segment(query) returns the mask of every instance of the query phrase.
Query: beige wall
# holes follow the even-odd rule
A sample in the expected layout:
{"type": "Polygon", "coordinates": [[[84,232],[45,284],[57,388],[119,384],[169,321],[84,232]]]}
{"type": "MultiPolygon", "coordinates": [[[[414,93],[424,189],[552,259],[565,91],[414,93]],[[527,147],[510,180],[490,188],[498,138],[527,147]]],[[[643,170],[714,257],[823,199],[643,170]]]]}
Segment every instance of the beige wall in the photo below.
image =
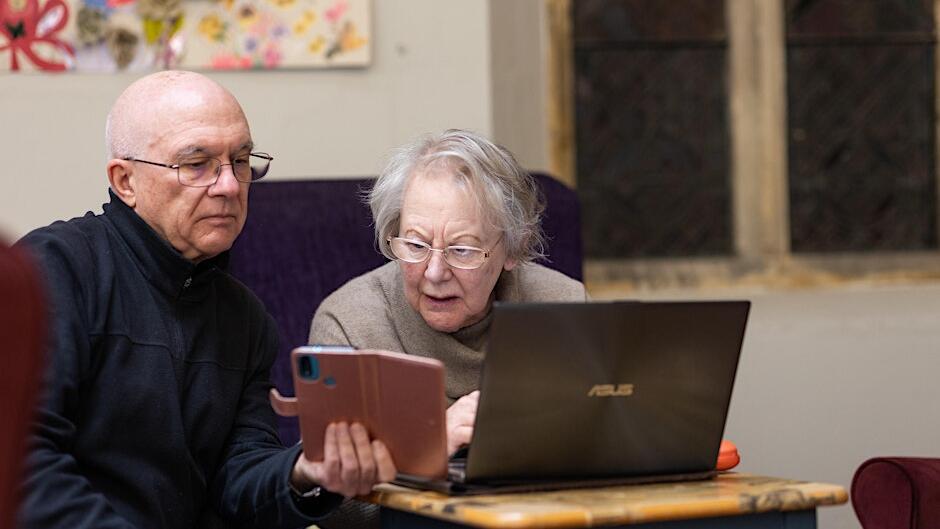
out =
{"type": "MultiPolygon", "coordinates": [[[[452,127],[469,128],[494,137],[516,151],[525,166],[544,168],[545,149],[538,131],[543,129],[542,81],[526,77],[542,75],[539,17],[541,0],[382,0],[373,2],[374,32],[373,64],[365,69],[307,71],[220,73],[210,74],[237,95],[247,113],[256,143],[276,156],[270,178],[352,177],[376,175],[388,150],[424,132],[452,127]],[[508,56],[491,51],[496,43],[508,56]]],[[[31,75],[0,75],[0,113],[5,125],[0,130],[4,166],[0,190],[0,231],[13,239],[38,226],[96,209],[106,200],[103,122],[112,101],[136,75],[31,75]]]]}
{"type": "Polygon", "coordinates": [[[546,5],[544,0],[492,0],[490,9],[493,136],[514,153],[519,161],[529,170],[549,171],[549,129],[547,119],[548,104],[547,95],[548,84],[547,59],[548,28],[546,5]]]}

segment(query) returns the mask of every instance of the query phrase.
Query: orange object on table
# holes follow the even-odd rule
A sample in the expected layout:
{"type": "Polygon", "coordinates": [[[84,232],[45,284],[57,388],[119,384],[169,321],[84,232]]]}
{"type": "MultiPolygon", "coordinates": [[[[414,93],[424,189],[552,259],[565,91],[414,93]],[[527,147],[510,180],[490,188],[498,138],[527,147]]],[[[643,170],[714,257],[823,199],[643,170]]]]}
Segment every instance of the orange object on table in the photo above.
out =
{"type": "Polygon", "coordinates": [[[734,443],[728,440],[722,440],[720,446],[716,467],[716,470],[723,471],[730,470],[739,464],[740,460],[740,456],[734,443]]]}

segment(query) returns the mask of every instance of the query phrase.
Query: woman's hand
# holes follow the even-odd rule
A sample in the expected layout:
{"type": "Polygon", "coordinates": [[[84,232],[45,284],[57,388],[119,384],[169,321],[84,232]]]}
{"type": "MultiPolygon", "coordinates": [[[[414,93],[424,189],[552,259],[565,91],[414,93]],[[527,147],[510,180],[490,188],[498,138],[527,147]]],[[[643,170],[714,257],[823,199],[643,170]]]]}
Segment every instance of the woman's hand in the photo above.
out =
{"type": "Polygon", "coordinates": [[[472,437],[474,424],[479,398],[479,391],[476,390],[460,398],[449,407],[446,412],[447,451],[449,456],[453,455],[460,447],[469,443],[472,437]]]}
{"type": "Polygon", "coordinates": [[[376,483],[391,481],[395,476],[397,471],[389,451],[381,441],[375,440],[370,441],[367,431],[360,423],[349,425],[342,422],[329,424],[325,433],[324,458],[322,462],[312,462],[302,455],[298,458],[291,473],[290,482],[293,487],[302,492],[318,485],[329,491],[342,495],[347,498],[368,494],[376,483]]]}

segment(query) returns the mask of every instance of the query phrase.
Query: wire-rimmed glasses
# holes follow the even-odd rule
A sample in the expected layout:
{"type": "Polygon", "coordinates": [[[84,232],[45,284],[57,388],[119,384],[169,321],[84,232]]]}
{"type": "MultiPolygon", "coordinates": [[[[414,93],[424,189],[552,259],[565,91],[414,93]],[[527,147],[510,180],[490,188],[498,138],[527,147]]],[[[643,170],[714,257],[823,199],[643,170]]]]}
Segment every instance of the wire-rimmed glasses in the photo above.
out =
{"type": "MultiPolygon", "coordinates": [[[[419,240],[400,237],[388,237],[386,241],[390,248],[392,254],[399,260],[410,263],[420,263],[429,259],[432,252],[440,252],[447,264],[455,268],[470,270],[481,267],[490,256],[492,249],[486,249],[463,245],[453,245],[440,249],[431,247],[428,243],[419,240]]],[[[497,246],[502,239],[502,234],[493,246],[497,246]]]]}
{"type": "Polygon", "coordinates": [[[195,157],[185,157],[174,164],[169,164],[154,162],[132,157],[123,158],[128,161],[133,161],[176,170],[180,184],[191,187],[208,187],[214,185],[220,176],[222,167],[226,165],[231,166],[233,174],[238,181],[248,183],[254,182],[261,179],[268,173],[273,156],[263,152],[254,152],[233,158],[232,163],[224,164],[219,159],[201,156],[195,157]]]}

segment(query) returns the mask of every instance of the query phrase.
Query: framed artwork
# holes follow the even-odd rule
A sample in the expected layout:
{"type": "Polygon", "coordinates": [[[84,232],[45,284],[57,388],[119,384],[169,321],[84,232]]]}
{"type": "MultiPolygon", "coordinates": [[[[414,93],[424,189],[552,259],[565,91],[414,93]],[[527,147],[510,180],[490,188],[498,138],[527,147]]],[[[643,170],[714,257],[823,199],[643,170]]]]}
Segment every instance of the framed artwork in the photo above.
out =
{"type": "Polygon", "coordinates": [[[371,60],[371,25],[369,0],[0,0],[0,71],[69,71],[92,72],[144,71],[172,68],[201,70],[354,67],[367,66],[371,60]]]}

